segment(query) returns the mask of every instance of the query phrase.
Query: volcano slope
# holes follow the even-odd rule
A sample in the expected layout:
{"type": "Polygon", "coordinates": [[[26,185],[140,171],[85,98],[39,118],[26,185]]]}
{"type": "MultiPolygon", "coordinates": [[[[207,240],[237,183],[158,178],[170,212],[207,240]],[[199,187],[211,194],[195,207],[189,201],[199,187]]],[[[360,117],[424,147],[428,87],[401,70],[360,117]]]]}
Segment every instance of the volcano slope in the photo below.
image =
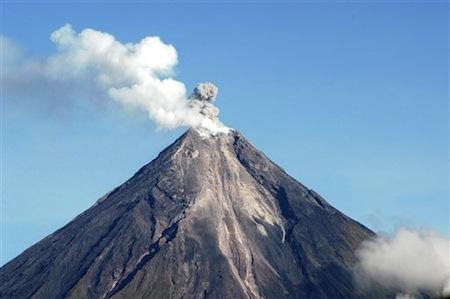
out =
{"type": "Polygon", "coordinates": [[[0,298],[316,298],[359,298],[367,296],[358,290],[352,277],[352,267],[356,261],[354,252],[363,240],[374,236],[370,230],[336,210],[319,195],[291,177],[259,151],[237,132],[206,138],[200,136],[194,129],[190,129],[151,162],[143,167],[130,179],[97,201],[97,203],[63,227],[31,247],[1,268],[0,298]]]}

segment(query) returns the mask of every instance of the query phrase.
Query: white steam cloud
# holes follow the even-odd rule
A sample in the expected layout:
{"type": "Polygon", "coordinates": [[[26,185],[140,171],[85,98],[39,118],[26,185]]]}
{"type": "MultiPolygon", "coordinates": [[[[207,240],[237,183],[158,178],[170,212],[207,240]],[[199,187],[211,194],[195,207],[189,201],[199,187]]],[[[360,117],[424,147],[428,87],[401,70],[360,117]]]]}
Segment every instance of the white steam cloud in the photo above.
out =
{"type": "MultiPolygon", "coordinates": [[[[110,34],[90,29],[85,29],[79,33],[75,32],[71,25],[65,25],[51,34],[51,41],[57,45],[57,52],[43,60],[28,60],[4,69],[3,79],[6,90],[12,82],[16,89],[27,88],[27,82],[36,77],[55,84],[68,85],[73,82],[81,86],[85,85],[87,90],[93,83],[105,95],[127,107],[132,107],[145,111],[152,120],[161,128],[176,128],[180,126],[191,126],[204,135],[215,135],[219,133],[227,133],[230,129],[222,124],[218,118],[219,110],[212,104],[217,94],[217,88],[211,83],[199,84],[190,98],[187,96],[185,84],[170,78],[178,61],[176,49],[172,45],[163,43],[160,38],[155,36],[147,37],[136,43],[122,43],[118,41],[110,34]]],[[[8,39],[2,38],[3,62],[11,61],[17,51],[8,39]]]]}
{"type": "Polygon", "coordinates": [[[417,231],[406,229],[399,229],[391,238],[379,236],[372,240],[363,242],[357,253],[359,261],[355,271],[356,279],[367,287],[373,284],[385,286],[402,292],[402,294],[398,294],[396,298],[415,298],[414,296],[421,292],[425,292],[434,296],[450,296],[450,239],[433,232],[417,231]]]}

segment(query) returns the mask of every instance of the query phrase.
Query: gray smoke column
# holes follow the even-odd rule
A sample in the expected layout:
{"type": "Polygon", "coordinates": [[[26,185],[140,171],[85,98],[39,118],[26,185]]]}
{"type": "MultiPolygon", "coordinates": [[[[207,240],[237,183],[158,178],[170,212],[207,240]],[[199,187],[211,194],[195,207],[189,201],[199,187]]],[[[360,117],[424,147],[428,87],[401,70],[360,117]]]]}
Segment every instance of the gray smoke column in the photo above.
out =
{"type": "MultiPolygon", "coordinates": [[[[124,43],[119,41],[111,34],[88,28],[77,33],[69,23],[51,33],[50,39],[56,46],[56,52],[43,59],[25,57],[18,59],[20,52],[12,41],[2,36],[2,54],[4,96],[9,97],[15,92],[29,91],[29,85],[36,86],[31,96],[35,98],[41,92],[43,98],[52,97],[53,91],[77,85],[77,91],[86,92],[94,88],[102,97],[118,102],[126,108],[131,108],[143,111],[160,128],[172,129],[182,126],[189,126],[195,128],[205,137],[231,131],[218,118],[219,111],[213,104],[217,94],[217,88],[211,83],[202,83],[196,87],[192,96],[188,97],[185,85],[173,78],[174,70],[179,61],[175,47],[165,43],[157,36],[148,36],[134,43],[124,43]]],[[[73,91],[68,89],[61,92],[62,97],[68,99],[73,91]]],[[[53,96],[55,101],[60,101],[61,97],[53,96]]]]}
{"type": "Polygon", "coordinates": [[[216,98],[218,93],[218,89],[213,83],[209,82],[204,82],[206,83],[202,83],[198,84],[193,93],[191,97],[192,99],[212,103],[214,102],[216,98]]]}
{"type": "Polygon", "coordinates": [[[205,82],[197,85],[190,97],[190,106],[194,111],[202,116],[200,123],[192,125],[194,127],[203,135],[223,133],[228,133],[230,129],[222,124],[218,117],[219,109],[212,104],[216,99],[218,93],[218,89],[215,85],[210,82],[205,82]]]}

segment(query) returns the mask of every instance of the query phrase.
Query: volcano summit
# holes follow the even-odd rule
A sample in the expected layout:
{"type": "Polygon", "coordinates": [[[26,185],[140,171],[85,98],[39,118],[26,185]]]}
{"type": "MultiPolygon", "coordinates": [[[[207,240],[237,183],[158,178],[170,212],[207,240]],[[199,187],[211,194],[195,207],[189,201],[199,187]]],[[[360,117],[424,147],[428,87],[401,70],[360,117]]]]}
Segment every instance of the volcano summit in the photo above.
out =
{"type": "Polygon", "coordinates": [[[336,210],[319,195],[295,180],[247,141],[241,134],[235,131],[205,138],[194,129],[190,129],[151,162],[143,167],[130,179],[103,197],[94,205],[66,225],[28,249],[1,268],[0,298],[316,298],[363,298],[352,278],[352,267],[356,260],[354,252],[363,240],[374,235],[370,230],[336,210]]]}

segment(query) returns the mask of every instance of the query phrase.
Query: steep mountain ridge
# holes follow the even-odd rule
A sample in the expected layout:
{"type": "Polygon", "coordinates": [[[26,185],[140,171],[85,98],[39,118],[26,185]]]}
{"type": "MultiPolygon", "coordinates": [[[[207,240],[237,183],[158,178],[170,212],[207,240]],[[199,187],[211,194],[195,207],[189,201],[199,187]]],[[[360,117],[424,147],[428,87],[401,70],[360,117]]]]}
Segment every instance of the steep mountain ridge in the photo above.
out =
{"type": "Polygon", "coordinates": [[[31,247],[1,268],[0,298],[327,298],[360,298],[364,295],[354,285],[351,270],[355,260],[354,251],[363,240],[373,236],[372,232],[335,209],[314,191],[307,188],[288,175],[237,132],[205,138],[192,129],[184,134],[126,182],[103,197],[92,207],[78,216],[68,224],[31,247]]]}

